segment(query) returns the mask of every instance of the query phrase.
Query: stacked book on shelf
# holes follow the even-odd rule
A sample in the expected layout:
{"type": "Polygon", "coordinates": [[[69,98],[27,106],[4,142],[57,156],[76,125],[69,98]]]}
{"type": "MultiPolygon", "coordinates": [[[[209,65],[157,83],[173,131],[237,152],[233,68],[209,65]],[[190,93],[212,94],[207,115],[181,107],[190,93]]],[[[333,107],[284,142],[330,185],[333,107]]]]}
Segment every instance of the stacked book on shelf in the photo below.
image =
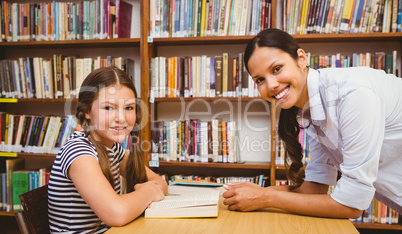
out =
{"type": "Polygon", "coordinates": [[[128,58],[107,56],[108,57],[84,58],[80,58],[77,56],[67,56],[56,54],[50,59],[39,57],[23,57],[13,60],[0,60],[0,97],[7,98],[64,98],[66,99],[78,97],[79,89],[85,77],[93,70],[97,68],[113,65],[123,70],[132,78],[134,77],[134,61],[128,58]]]}
{"type": "Polygon", "coordinates": [[[263,29],[271,27],[271,0],[150,0],[150,30],[149,35],[154,38],[165,37],[193,37],[216,36],[232,36],[255,35],[263,29]]]}
{"type": "MultiPolygon", "coordinates": [[[[302,156],[303,154],[302,161],[303,165],[307,165],[310,160],[311,160],[310,155],[310,153],[309,148],[310,150],[309,141],[309,136],[306,131],[302,128],[300,130],[299,137],[299,141],[302,147],[302,156]]],[[[290,162],[286,161],[285,163],[285,155],[288,153],[285,150],[285,148],[283,140],[278,136],[277,135],[276,154],[275,165],[282,165],[289,164],[290,166],[290,162]]],[[[283,183],[283,181],[280,182],[283,183]]]]}
{"type": "Polygon", "coordinates": [[[400,220],[401,220],[399,216],[400,216],[397,212],[383,203],[374,198],[371,203],[369,207],[369,208],[366,209],[360,217],[356,219],[352,219],[352,221],[367,223],[371,223],[392,224],[398,224],[400,220]]]}
{"type": "Polygon", "coordinates": [[[240,53],[236,56],[232,56],[227,53],[222,53],[224,54],[212,57],[205,56],[181,57],[169,57],[171,58],[161,57],[151,58],[150,65],[150,75],[151,79],[150,86],[150,97],[158,98],[169,97],[258,97],[258,91],[256,86],[243,65],[243,54],[240,53]]]}
{"type": "Polygon", "coordinates": [[[173,175],[169,176],[164,174],[160,176],[165,179],[170,184],[174,183],[178,181],[182,182],[184,180],[211,183],[209,182],[220,184],[229,184],[239,182],[249,182],[257,184],[263,187],[265,187],[269,186],[269,181],[268,176],[262,174],[254,176],[239,177],[237,176],[225,176],[227,177],[221,176],[207,176],[187,175],[189,176],[183,175],[173,175]]]}
{"type": "Polygon", "coordinates": [[[309,66],[315,69],[321,68],[332,67],[347,67],[366,66],[378,69],[384,70],[386,73],[391,74],[398,76],[397,63],[397,52],[395,49],[392,54],[384,53],[386,52],[364,53],[354,53],[351,55],[344,55],[340,53],[336,53],[335,55],[314,55],[308,52],[307,54],[309,61],[309,66]]]}
{"type": "Polygon", "coordinates": [[[54,116],[19,115],[15,114],[2,113],[0,116],[1,132],[0,136],[1,138],[0,151],[5,152],[19,152],[34,153],[57,154],[59,150],[69,138],[72,133],[77,127],[77,122],[74,116],[70,115],[64,117],[54,116]]]}
{"type": "Polygon", "coordinates": [[[22,210],[21,201],[20,203],[19,195],[47,184],[49,180],[50,172],[47,168],[42,168],[31,170],[24,169],[25,165],[25,160],[22,158],[18,158],[14,159],[6,159],[6,172],[0,173],[0,210],[9,211],[18,211],[22,210]]]}
{"type": "Polygon", "coordinates": [[[171,161],[194,162],[212,162],[235,163],[240,161],[239,137],[235,121],[222,121],[218,119],[214,119],[210,121],[187,120],[179,121],[175,120],[169,121],[153,121],[151,124],[151,136],[152,148],[151,161],[171,161]]]}
{"type": "Polygon", "coordinates": [[[66,40],[95,39],[130,38],[131,31],[132,5],[124,1],[120,0],[111,1],[109,0],[95,0],[92,1],[58,2],[54,1],[37,3],[16,3],[5,1],[1,1],[0,9],[1,21],[0,33],[2,41],[12,42],[21,41],[43,41],[66,40]]]}
{"type": "Polygon", "coordinates": [[[335,55],[313,55],[307,52],[307,56],[309,57],[309,66],[315,69],[329,67],[346,67],[367,66],[372,68],[385,70],[388,73],[396,75],[397,52],[395,49],[392,54],[388,54],[384,52],[366,53],[354,53],[351,55],[344,55],[340,53],[336,53],[335,55]]]}
{"type": "Polygon", "coordinates": [[[291,34],[330,33],[348,33],[401,32],[401,1],[397,0],[303,0],[276,0],[277,13],[276,22],[276,27],[284,30],[291,34]]]}

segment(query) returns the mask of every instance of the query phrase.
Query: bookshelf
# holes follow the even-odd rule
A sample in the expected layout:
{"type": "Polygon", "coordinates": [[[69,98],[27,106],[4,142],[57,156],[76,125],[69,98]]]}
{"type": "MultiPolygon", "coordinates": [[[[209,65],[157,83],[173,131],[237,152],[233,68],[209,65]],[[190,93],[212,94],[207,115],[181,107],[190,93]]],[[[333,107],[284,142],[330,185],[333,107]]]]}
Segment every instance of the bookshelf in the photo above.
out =
{"type": "MultiPolygon", "coordinates": [[[[184,53],[190,52],[194,54],[202,55],[204,48],[211,48],[208,53],[216,55],[222,52],[241,51],[254,36],[221,36],[201,37],[149,38],[150,18],[150,2],[146,0],[131,0],[136,18],[135,35],[130,38],[91,40],[37,41],[13,42],[0,42],[0,59],[15,59],[21,56],[38,56],[49,57],[55,52],[68,55],[93,56],[111,55],[129,57],[135,60],[135,72],[136,86],[147,111],[142,113],[142,128],[140,133],[142,142],[149,143],[151,139],[149,123],[163,115],[160,110],[165,105],[178,109],[180,103],[186,103],[200,99],[204,100],[210,103],[220,99],[227,100],[231,103],[241,103],[246,104],[257,99],[248,97],[236,98],[156,98],[154,103],[150,103],[150,76],[149,72],[150,66],[149,59],[159,56],[179,56],[184,53]]],[[[214,176],[217,172],[223,175],[255,175],[264,174],[269,175],[270,183],[275,185],[275,179],[284,176],[285,167],[275,163],[275,154],[276,148],[275,144],[276,136],[275,128],[277,112],[275,105],[270,105],[269,113],[264,117],[258,117],[270,128],[262,137],[270,141],[270,148],[265,153],[261,153],[263,160],[255,161],[246,159],[244,163],[204,163],[182,162],[159,162],[159,168],[152,168],[163,173],[176,174],[180,173],[187,174],[196,173],[214,176]]],[[[307,47],[309,51],[318,53],[327,50],[329,46],[335,51],[345,44],[355,46],[363,43],[368,49],[374,45],[384,48],[390,45],[398,48],[398,67],[400,72],[402,67],[401,55],[402,51],[402,33],[372,33],[350,34],[317,34],[293,35],[303,48],[307,47]]],[[[64,99],[17,99],[12,103],[0,101],[0,111],[14,113],[30,113],[63,114],[65,103],[75,104],[76,100],[64,99]]],[[[402,230],[402,225],[370,224],[354,222],[355,226],[359,229],[402,230]]],[[[39,160],[44,159],[52,162],[56,155],[42,154],[16,153],[16,156],[32,160],[39,160]]],[[[275,11],[277,2],[272,0],[272,27],[276,26],[275,18],[279,12],[275,11]]],[[[150,156],[147,152],[143,152],[144,161],[148,164],[150,156]]],[[[0,216],[13,216],[14,213],[1,211],[0,216]]],[[[4,157],[0,155],[0,169],[4,167],[4,157]]],[[[30,2],[28,1],[15,1],[19,2],[30,2]]]]}
{"type": "MultiPolygon", "coordinates": [[[[343,33],[293,35],[294,37],[306,51],[314,53],[333,54],[340,50],[350,53],[376,52],[384,50],[390,54],[394,48],[398,54],[397,63],[397,69],[401,72],[402,64],[400,56],[402,49],[402,32],[386,33],[377,33],[343,33]]],[[[244,47],[254,36],[211,36],[209,37],[172,37],[144,39],[147,43],[146,50],[147,53],[143,55],[146,60],[160,56],[182,56],[181,49],[192,55],[194,54],[201,55],[208,52],[208,46],[217,51],[215,55],[221,52],[220,47],[229,46],[235,47],[241,45],[244,47]]],[[[275,164],[275,145],[271,150],[271,155],[266,154],[266,158],[272,157],[270,162],[262,162],[262,166],[259,162],[246,162],[245,164],[227,163],[205,163],[183,162],[168,162],[160,161],[158,170],[165,173],[187,174],[216,175],[218,170],[227,170],[229,167],[233,174],[237,173],[239,174],[244,173],[244,170],[253,169],[255,173],[259,173],[261,169],[269,172],[271,184],[274,184],[276,178],[285,178],[285,166],[275,164]]],[[[148,96],[145,100],[150,111],[149,121],[162,117],[164,111],[171,110],[171,112],[180,110],[180,105],[175,106],[171,103],[190,102],[198,98],[155,98],[155,102],[150,104],[148,96]],[[164,110],[158,106],[168,105],[164,110]]],[[[378,224],[374,224],[355,222],[353,223],[359,230],[390,231],[402,230],[402,225],[378,224]]],[[[268,116],[271,125],[271,141],[275,143],[275,130],[276,112],[275,108],[271,108],[271,112],[268,116]]],[[[144,22],[144,27],[149,27],[149,21],[147,22],[149,11],[149,2],[145,2],[143,6],[144,22]]],[[[272,0],[272,27],[276,26],[275,18],[279,12],[275,11],[277,2],[284,2],[272,0]]],[[[256,98],[225,98],[232,102],[240,101],[247,102],[256,98]]],[[[150,87],[150,74],[146,73],[144,77],[147,80],[143,83],[144,87],[150,87]]],[[[220,98],[199,98],[208,102],[212,102],[220,98]]],[[[145,160],[149,160],[150,155],[145,155],[145,160]]],[[[150,140],[150,136],[148,132],[146,140],[150,140]]],[[[148,35],[146,29],[143,35],[148,35]]],[[[148,70],[150,64],[146,64],[148,70]]]]}
{"type": "MultiPolygon", "coordinates": [[[[54,54],[60,54],[68,56],[78,56],[82,58],[90,58],[94,59],[98,56],[104,57],[108,56],[129,58],[134,61],[134,78],[138,93],[141,94],[140,85],[141,70],[140,47],[141,40],[140,37],[141,20],[140,9],[141,0],[126,0],[133,5],[131,32],[131,38],[105,39],[71,40],[49,41],[29,41],[7,42],[0,42],[0,59],[17,59],[20,57],[41,57],[49,59],[54,54]]],[[[63,98],[57,99],[52,98],[48,99],[44,98],[40,99],[22,99],[13,98],[9,99],[0,99],[0,111],[9,113],[33,115],[49,115],[66,116],[66,114],[73,113],[77,102],[77,98],[71,98],[67,99],[63,98]]],[[[45,167],[50,168],[56,156],[55,154],[48,154],[26,153],[22,152],[16,153],[0,152],[0,171],[5,173],[5,162],[7,159],[20,158],[25,158],[25,167],[28,169],[33,169],[45,167]]],[[[19,233],[17,225],[15,221],[14,212],[9,212],[1,210],[0,213],[0,221],[3,231],[7,233],[19,233]]],[[[23,0],[18,1],[12,1],[19,3],[30,3],[36,1],[23,0]]],[[[54,1],[44,1],[50,3],[54,1]]]]}

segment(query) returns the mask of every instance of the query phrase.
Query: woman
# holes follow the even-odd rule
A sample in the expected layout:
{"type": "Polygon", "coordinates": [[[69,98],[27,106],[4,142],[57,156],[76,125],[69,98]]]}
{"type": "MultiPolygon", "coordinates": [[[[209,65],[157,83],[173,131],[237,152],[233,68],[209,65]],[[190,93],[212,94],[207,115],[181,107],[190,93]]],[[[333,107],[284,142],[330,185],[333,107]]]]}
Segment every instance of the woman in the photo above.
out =
{"type": "Polygon", "coordinates": [[[312,69],[307,66],[308,60],[306,54],[289,34],[277,29],[268,29],[259,33],[246,47],[244,64],[255,82],[262,97],[269,101],[275,100],[281,110],[279,122],[279,135],[284,140],[287,152],[292,162],[287,175],[294,185],[288,186],[275,186],[264,188],[248,183],[240,183],[226,186],[227,191],[223,194],[224,202],[230,210],[248,211],[266,207],[273,207],[305,215],[342,218],[358,218],[369,205],[374,197],[402,214],[402,171],[402,99],[402,80],[383,71],[371,69],[367,67],[312,69]],[[311,159],[305,170],[305,179],[301,170],[302,149],[298,139],[300,121],[304,123],[305,129],[310,137],[310,153],[311,159]],[[326,194],[330,185],[337,185],[331,194],[326,194]],[[343,174],[337,182],[337,168],[343,174]]]}
{"type": "Polygon", "coordinates": [[[132,81],[123,71],[114,67],[108,67],[95,70],[86,77],[80,90],[76,116],[84,131],[75,131],[58,154],[52,168],[48,190],[50,232],[87,233],[102,233],[112,226],[121,226],[131,221],[140,215],[151,202],[162,200],[167,192],[167,183],[144,165],[138,149],[134,143],[130,153],[126,152],[119,143],[123,141],[137,123],[139,115],[136,102],[137,94],[132,81]],[[120,195],[121,186],[120,181],[120,176],[126,179],[125,188],[126,194],[120,195]]]}

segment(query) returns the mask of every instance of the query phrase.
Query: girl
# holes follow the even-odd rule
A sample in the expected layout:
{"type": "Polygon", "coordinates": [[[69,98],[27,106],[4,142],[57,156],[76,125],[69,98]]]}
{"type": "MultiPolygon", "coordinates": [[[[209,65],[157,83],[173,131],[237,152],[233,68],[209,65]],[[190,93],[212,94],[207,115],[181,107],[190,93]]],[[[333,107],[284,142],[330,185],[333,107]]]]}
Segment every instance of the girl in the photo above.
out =
{"type": "Polygon", "coordinates": [[[57,155],[52,169],[48,188],[49,220],[51,232],[86,233],[90,232],[99,233],[105,232],[110,226],[121,226],[131,221],[140,215],[151,202],[161,200],[167,192],[167,183],[144,165],[138,148],[134,143],[130,154],[123,149],[120,144],[131,131],[139,120],[138,102],[136,103],[137,94],[132,81],[124,72],[113,66],[98,69],[89,74],[83,82],[80,90],[76,116],[84,131],[75,131],[57,155]],[[120,174],[126,180],[125,186],[126,194],[120,195],[121,186],[120,181],[120,174]]]}
{"type": "Polygon", "coordinates": [[[282,108],[279,121],[279,135],[284,140],[287,152],[292,162],[287,175],[294,185],[290,186],[275,186],[264,188],[248,183],[242,183],[226,186],[227,191],[222,195],[226,198],[224,202],[230,210],[250,211],[264,207],[273,207],[305,215],[344,218],[356,218],[361,216],[363,210],[367,209],[374,197],[402,214],[402,171],[402,91],[402,80],[383,71],[371,69],[367,67],[312,69],[307,66],[308,59],[306,54],[289,34],[277,29],[269,29],[261,32],[248,44],[245,51],[244,64],[255,82],[262,97],[271,102],[275,100],[278,106],[282,108]],[[305,170],[305,179],[301,170],[302,149],[298,140],[299,124],[303,124],[310,137],[310,153],[311,159],[305,170]],[[330,196],[327,193],[329,185],[337,185],[330,196]],[[337,182],[337,168],[343,174],[337,182]]]}

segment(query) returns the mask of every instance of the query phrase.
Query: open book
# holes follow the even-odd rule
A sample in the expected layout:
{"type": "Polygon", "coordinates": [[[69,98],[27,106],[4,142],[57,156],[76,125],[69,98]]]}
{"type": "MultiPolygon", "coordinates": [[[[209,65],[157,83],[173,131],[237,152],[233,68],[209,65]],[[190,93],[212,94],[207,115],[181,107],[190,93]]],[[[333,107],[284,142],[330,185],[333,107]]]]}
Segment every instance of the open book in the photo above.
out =
{"type": "Polygon", "coordinates": [[[174,194],[178,195],[170,195],[165,197],[165,199],[160,201],[151,203],[150,207],[145,210],[145,218],[180,218],[203,217],[218,217],[219,201],[219,190],[211,189],[194,189],[193,191],[189,190],[192,188],[185,188],[185,193],[182,189],[179,195],[177,192],[179,190],[175,190],[174,194]]]}

